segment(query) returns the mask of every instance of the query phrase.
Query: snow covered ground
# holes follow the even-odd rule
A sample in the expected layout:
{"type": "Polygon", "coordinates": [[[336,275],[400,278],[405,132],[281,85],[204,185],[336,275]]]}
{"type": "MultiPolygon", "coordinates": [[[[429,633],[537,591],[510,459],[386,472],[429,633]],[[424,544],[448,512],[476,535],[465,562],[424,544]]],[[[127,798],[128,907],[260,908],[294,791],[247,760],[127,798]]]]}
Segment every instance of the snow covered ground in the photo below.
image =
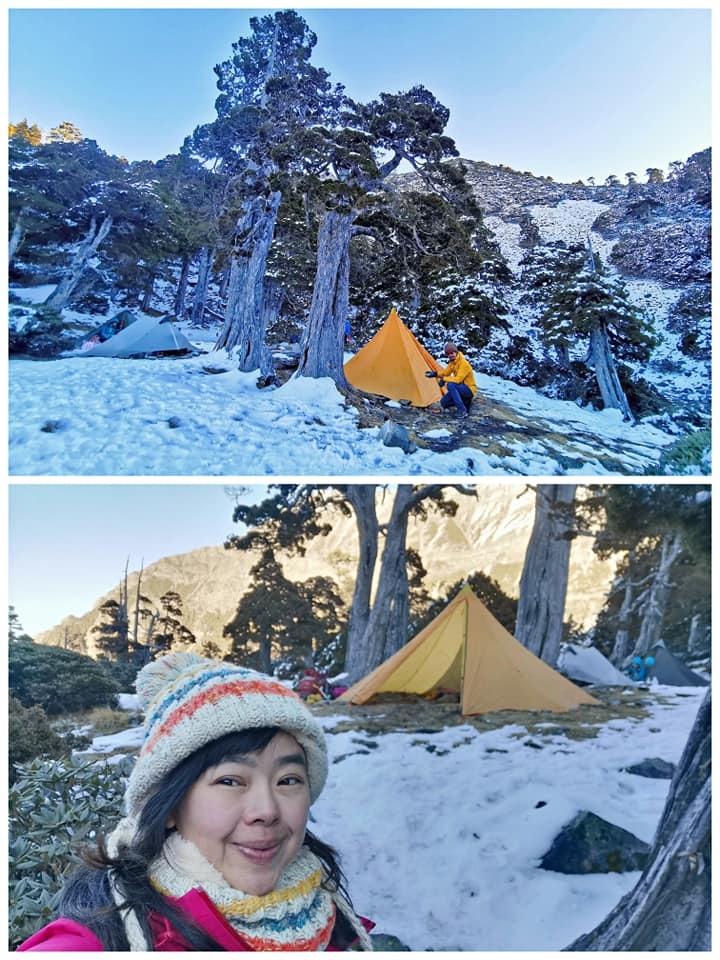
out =
{"type": "MultiPolygon", "coordinates": [[[[418,433],[433,445],[406,455],[400,448],[383,446],[379,428],[358,429],[358,412],[344,401],[330,379],[293,378],[281,387],[257,390],[256,375],[237,372],[235,361],[224,352],[207,352],[195,357],[133,360],[74,356],[48,361],[12,359],[9,364],[9,472],[16,476],[327,476],[496,475],[629,474],[646,472],[675,437],[648,424],[624,424],[618,412],[583,409],[571,402],[548,399],[533,390],[496,377],[477,375],[479,395],[466,428],[477,444],[448,449],[452,435],[443,424],[444,414],[433,417],[418,433]],[[472,420],[495,402],[515,415],[504,436],[484,437],[472,420]]],[[[194,343],[209,351],[214,332],[184,329],[194,343]]],[[[399,405],[387,402],[388,415],[399,405]]]]}
{"type": "MultiPolygon", "coordinates": [[[[504,951],[557,951],[594,927],[636,883],[641,874],[565,875],[540,869],[538,862],[562,827],[581,810],[591,811],[651,844],[671,781],[650,779],[624,772],[626,766],[653,756],[677,764],[706,689],[653,686],[653,704],[648,719],[612,719],[601,727],[596,737],[576,742],[557,731],[562,721],[539,737],[516,725],[483,732],[468,724],[447,728],[437,733],[395,733],[333,732],[344,717],[337,715],[319,717],[328,735],[331,765],[328,785],[311,812],[313,831],[340,851],[356,908],[377,923],[376,931],[396,935],[413,950],[504,951]]],[[[137,728],[111,737],[96,738],[93,748],[99,753],[140,745],[141,730],[137,728]]],[[[637,697],[636,689],[617,695],[637,697]]]]}

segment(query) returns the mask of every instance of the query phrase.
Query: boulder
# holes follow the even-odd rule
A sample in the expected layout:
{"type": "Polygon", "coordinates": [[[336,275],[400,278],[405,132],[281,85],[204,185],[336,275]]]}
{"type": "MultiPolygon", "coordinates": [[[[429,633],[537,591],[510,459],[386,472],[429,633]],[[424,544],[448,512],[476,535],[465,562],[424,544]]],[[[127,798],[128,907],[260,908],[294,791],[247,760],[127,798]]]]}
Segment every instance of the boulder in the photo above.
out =
{"type": "Polygon", "coordinates": [[[671,780],[675,771],[675,765],[659,758],[648,758],[634,765],[624,768],[625,772],[654,779],[667,779],[671,780]]]}
{"type": "Polygon", "coordinates": [[[550,848],[542,858],[539,865],[543,869],[568,874],[623,872],[645,869],[651,847],[629,832],[588,811],[580,811],[561,831],[555,838],[550,848]]]}
{"type": "Polygon", "coordinates": [[[416,445],[411,439],[407,429],[391,420],[388,420],[382,425],[380,433],[383,444],[389,447],[399,447],[407,454],[412,453],[417,449],[416,445]]]}

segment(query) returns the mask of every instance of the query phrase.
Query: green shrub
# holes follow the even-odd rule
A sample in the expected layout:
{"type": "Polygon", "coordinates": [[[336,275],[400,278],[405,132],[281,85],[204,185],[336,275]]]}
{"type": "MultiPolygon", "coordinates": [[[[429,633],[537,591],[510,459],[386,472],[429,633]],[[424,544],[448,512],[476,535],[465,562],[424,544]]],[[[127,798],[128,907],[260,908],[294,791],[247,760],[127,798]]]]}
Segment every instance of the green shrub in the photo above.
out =
{"type": "Polygon", "coordinates": [[[45,711],[36,705],[26,709],[17,699],[11,696],[9,700],[8,739],[9,783],[14,783],[16,766],[41,756],[58,757],[70,751],[62,736],[57,735],[50,726],[45,711]]]}
{"type": "Polygon", "coordinates": [[[134,761],[128,757],[113,765],[103,761],[79,761],[67,758],[60,760],[36,760],[18,768],[16,781],[9,790],[9,908],[8,921],[10,949],[14,950],[17,945],[54,918],[64,879],[78,861],[78,851],[84,845],[93,845],[99,834],[107,834],[120,819],[126,780],[134,761]]]}
{"type": "Polygon", "coordinates": [[[711,474],[711,431],[707,429],[701,429],[683,437],[663,452],[660,461],[660,466],[665,474],[685,475],[690,474],[711,474]]]}
{"type": "Polygon", "coordinates": [[[9,644],[9,685],[11,693],[25,706],[40,705],[49,716],[100,706],[115,705],[115,696],[120,690],[118,683],[110,676],[100,663],[85,655],[58,647],[29,642],[19,641],[9,644]]]}

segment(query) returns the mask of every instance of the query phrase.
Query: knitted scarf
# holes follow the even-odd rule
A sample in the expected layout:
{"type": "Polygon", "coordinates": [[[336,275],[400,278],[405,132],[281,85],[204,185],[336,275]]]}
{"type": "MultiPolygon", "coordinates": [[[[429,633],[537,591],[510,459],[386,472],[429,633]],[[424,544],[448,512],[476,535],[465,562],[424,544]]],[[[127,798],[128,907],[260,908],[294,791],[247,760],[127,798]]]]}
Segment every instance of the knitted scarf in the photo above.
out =
{"type": "Polygon", "coordinates": [[[151,865],[149,873],[152,884],[163,895],[178,898],[196,888],[202,888],[226,919],[253,951],[279,950],[310,951],[324,950],[328,945],[335,921],[336,909],[331,896],[321,885],[323,874],[322,864],[307,848],[303,848],[283,872],[275,890],[260,896],[244,894],[230,886],[219,871],[201,855],[198,849],[175,832],[167,838],[161,854],[151,865]]]}

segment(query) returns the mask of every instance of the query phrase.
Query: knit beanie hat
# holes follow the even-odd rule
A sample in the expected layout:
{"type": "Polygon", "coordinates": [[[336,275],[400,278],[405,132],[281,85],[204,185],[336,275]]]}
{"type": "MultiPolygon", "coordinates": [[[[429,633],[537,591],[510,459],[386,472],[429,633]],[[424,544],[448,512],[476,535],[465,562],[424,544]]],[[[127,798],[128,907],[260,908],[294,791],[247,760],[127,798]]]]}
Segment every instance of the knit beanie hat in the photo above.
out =
{"type": "Polygon", "coordinates": [[[145,716],[145,733],[140,755],[130,775],[125,800],[128,816],[136,817],[160,781],[183,760],[199,748],[227,734],[262,727],[275,726],[292,735],[305,750],[311,803],[318,797],[326,781],[328,766],[325,736],[321,726],[298,695],[278,681],[261,673],[225,662],[218,662],[190,653],[170,653],[145,666],[137,675],[136,688],[145,716]]]}

